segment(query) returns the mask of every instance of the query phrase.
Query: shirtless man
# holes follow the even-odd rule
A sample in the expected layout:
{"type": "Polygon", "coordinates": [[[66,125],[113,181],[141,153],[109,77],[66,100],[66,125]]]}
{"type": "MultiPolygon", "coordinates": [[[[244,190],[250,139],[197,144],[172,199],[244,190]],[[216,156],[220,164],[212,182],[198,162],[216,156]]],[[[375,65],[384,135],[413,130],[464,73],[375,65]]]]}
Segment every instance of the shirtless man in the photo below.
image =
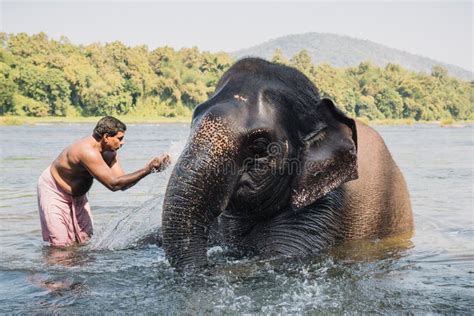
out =
{"type": "Polygon", "coordinates": [[[123,144],[123,140],[126,129],[126,125],[114,117],[106,116],[97,123],[92,135],[77,141],[62,151],[49,167],[43,172],[38,181],[38,204],[40,216],[43,240],[47,241],[53,246],[62,247],[77,243],[81,244],[88,240],[93,232],[93,223],[90,208],[86,194],[89,190],[95,178],[105,186],[112,191],[125,190],[136,184],[141,179],[152,172],[164,170],[170,163],[170,155],[164,154],[151,160],[146,166],[130,174],[125,174],[119,162],[117,151],[123,144]]]}

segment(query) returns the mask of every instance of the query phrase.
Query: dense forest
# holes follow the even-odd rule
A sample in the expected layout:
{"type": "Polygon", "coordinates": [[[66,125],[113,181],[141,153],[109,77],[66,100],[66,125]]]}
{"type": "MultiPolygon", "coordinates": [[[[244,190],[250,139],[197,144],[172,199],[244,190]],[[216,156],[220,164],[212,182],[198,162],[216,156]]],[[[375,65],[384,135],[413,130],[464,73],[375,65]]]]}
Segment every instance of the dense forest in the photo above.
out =
{"type": "MultiPolygon", "coordinates": [[[[58,40],[49,39],[44,32],[30,36],[24,33],[12,34],[0,33],[0,115],[55,116],[92,116],[110,114],[145,116],[188,116],[194,107],[208,98],[220,77],[235,62],[228,54],[203,52],[194,47],[177,50],[169,47],[161,47],[150,51],[147,46],[128,47],[120,42],[103,44],[73,45],[65,36],[58,40]]],[[[371,119],[388,119],[407,118],[417,120],[474,119],[474,82],[465,82],[448,76],[446,68],[434,66],[430,74],[417,73],[405,69],[398,65],[390,64],[382,68],[367,62],[360,63],[357,67],[336,68],[326,64],[314,65],[307,51],[303,50],[288,60],[280,50],[276,50],[272,58],[274,62],[290,65],[302,71],[315,83],[323,96],[331,98],[349,115],[371,119]]]]}

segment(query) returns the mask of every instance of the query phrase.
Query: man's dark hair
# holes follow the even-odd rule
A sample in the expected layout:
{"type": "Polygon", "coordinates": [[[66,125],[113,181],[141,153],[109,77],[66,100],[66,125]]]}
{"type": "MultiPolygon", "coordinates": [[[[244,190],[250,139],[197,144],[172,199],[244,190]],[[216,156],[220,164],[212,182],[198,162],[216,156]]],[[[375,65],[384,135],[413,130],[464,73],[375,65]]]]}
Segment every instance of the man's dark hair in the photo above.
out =
{"type": "Polygon", "coordinates": [[[106,134],[110,136],[115,136],[119,131],[124,132],[126,131],[126,126],[124,123],[117,119],[111,116],[105,116],[99,120],[93,131],[93,137],[98,140],[102,138],[104,134],[106,134]]]}

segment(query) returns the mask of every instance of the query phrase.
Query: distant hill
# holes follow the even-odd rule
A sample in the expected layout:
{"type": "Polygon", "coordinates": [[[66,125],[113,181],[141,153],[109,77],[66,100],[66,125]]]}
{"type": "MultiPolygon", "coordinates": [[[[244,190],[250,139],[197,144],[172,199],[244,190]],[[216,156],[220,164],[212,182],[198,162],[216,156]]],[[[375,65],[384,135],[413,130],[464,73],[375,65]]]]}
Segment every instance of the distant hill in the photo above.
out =
{"type": "Polygon", "coordinates": [[[312,58],[313,63],[317,64],[322,63],[328,63],[337,67],[348,67],[355,66],[365,61],[370,61],[375,64],[384,67],[387,63],[399,64],[406,68],[416,71],[431,73],[432,66],[439,65],[445,67],[450,75],[467,81],[474,80],[474,73],[460,67],[443,63],[435,60],[406,52],[369,41],[334,34],[322,33],[304,33],[306,34],[290,35],[271,40],[250,48],[239,50],[230,54],[236,58],[248,56],[255,56],[267,59],[271,59],[276,49],[280,48],[286,57],[290,58],[295,54],[304,49],[308,51],[312,58]]]}

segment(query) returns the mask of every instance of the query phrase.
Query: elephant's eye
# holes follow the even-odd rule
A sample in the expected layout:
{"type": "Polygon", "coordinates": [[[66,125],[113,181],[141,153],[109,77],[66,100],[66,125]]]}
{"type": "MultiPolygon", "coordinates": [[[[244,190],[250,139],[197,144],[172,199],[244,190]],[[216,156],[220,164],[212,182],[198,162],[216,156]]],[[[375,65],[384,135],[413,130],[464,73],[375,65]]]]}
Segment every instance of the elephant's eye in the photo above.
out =
{"type": "Polygon", "coordinates": [[[324,129],[319,130],[308,135],[304,138],[304,140],[307,145],[314,146],[319,146],[322,141],[327,137],[327,128],[322,128],[324,129]]]}
{"type": "Polygon", "coordinates": [[[264,157],[268,155],[267,147],[268,147],[269,142],[267,139],[263,138],[259,138],[255,140],[254,140],[250,146],[249,147],[250,153],[256,158],[264,157]]]}

